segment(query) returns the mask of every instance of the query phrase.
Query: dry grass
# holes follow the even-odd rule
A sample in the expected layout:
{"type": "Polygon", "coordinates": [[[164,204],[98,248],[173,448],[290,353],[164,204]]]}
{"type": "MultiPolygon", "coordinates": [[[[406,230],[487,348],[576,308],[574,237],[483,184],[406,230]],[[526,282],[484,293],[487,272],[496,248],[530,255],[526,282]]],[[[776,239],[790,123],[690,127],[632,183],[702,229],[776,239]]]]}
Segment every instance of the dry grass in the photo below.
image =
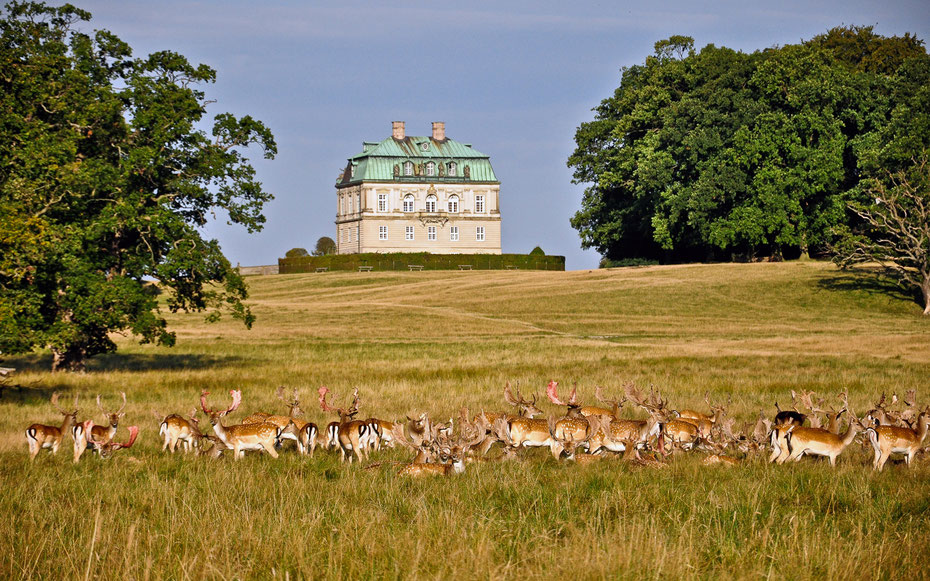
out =
{"type": "MultiPolygon", "coordinates": [[[[816,460],[779,468],[752,461],[740,467],[702,467],[698,457],[677,457],[668,470],[637,469],[614,460],[573,468],[534,452],[526,462],[478,464],[454,479],[411,481],[396,478],[390,466],[372,472],[344,466],[325,452],[308,461],[287,450],[278,461],[262,456],[216,462],[161,455],[153,409],[163,414],[189,410],[203,387],[220,399],[232,388],[243,389],[245,403],[233,420],[258,409],[281,410],[273,391],[278,384],[300,388],[311,420],[330,421],[313,405],[312,391],[325,383],[342,399],[356,386],[362,390],[362,413],[391,418],[426,409],[439,418],[455,415],[460,407],[501,409],[504,381],[519,382],[524,392],[540,390],[549,378],[577,386],[589,400],[597,384],[614,390],[627,381],[660,386],[676,406],[703,406],[703,396],[733,397],[733,413],[747,421],[799,387],[831,395],[848,386],[853,410],[863,410],[880,393],[912,389],[927,404],[930,326],[916,305],[873,283],[817,263],[662,267],[567,273],[516,272],[332,273],[251,278],[252,302],[260,322],[249,332],[231,322],[208,325],[197,315],[171,316],[180,344],[171,350],[120,341],[120,353],[93,361],[87,375],[49,375],[45,355],[9,359],[26,389],[5,393],[0,403],[0,511],[9,521],[0,540],[0,576],[7,578],[122,578],[473,577],[478,578],[629,577],[816,578],[922,576],[930,544],[930,468],[924,458],[910,472],[897,464],[878,476],[870,471],[866,452],[858,444],[842,456],[836,471],[816,460]],[[44,453],[33,465],[27,461],[22,431],[30,422],[57,420],[46,400],[53,389],[80,395],[84,417],[95,415],[92,397],[99,392],[111,403],[123,389],[129,394],[126,422],[142,426],[138,446],[104,462],[87,457],[76,467],[69,462],[70,443],[56,458],[44,453]]],[[[379,460],[402,460],[405,454],[388,451],[379,460]]]]}

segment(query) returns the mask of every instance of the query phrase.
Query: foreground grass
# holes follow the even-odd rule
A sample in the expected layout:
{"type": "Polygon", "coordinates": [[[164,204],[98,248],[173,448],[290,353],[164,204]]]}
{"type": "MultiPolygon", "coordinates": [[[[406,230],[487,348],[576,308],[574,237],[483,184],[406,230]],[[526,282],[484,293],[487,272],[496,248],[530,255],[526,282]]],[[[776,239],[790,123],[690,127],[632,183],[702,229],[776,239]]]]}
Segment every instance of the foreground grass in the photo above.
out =
{"type": "MultiPolygon", "coordinates": [[[[457,478],[410,482],[396,477],[392,465],[369,471],[343,465],[325,451],[308,460],[286,451],[278,461],[258,456],[237,463],[161,455],[154,415],[189,410],[204,386],[220,406],[229,388],[243,389],[245,403],[233,420],[259,409],[280,411],[273,389],[281,384],[300,388],[311,420],[330,421],[313,406],[312,391],[325,383],[342,399],[357,385],[362,391],[362,413],[394,419],[421,409],[446,418],[462,407],[500,409],[503,382],[519,382],[524,392],[540,389],[548,379],[574,382],[589,400],[597,383],[615,391],[626,381],[660,386],[676,406],[701,406],[706,391],[714,398],[733,397],[732,412],[745,422],[798,388],[833,394],[848,386],[853,410],[861,411],[880,393],[912,389],[926,404],[930,328],[913,303],[886,294],[869,282],[816,263],[668,267],[568,273],[415,273],[298,275],[250,278],[258,325],[248,333],[230,322],[206,326],[198,315],[173,317],[180,344],[171,350],[121,343],[121,353],[93,361],[90,372],[80,376],[48,375],[45,356],[14,359],[24,389],[0,399],[0,512],[10,521],[0,537],[0,577],[111,577],[136,578],[403,577],[548,578],[565,574],[584,578],[682,575],[687,577],[886,578],[908,572],[921,576],[930,544],[930,467],[924,458],[910,472],[899,465],[874,475],[859,444],[841,456],[837,470],[814,460],[777,468],[753,459],[736,469],[702,467],[699,457],[677,457],[666,470],[637,469],[615,460],[576,469],[534,452],[527,462],[476,464],[457,478]],[[104,463],[90,457],[72,466],[68,442],[56,458],[43,453],[33,465],[27,461],[22,431],[32,421],[57,421],[46,400],[55,389],[81,397],[82,418],[96,414],[91,398],[99,392],[112,404],[120,390],[130,397],[125,423],[143,428],[137,446],[104,463]]],[[[383,453],[378,460],[403,461],[400,451],[383,453]]]]}

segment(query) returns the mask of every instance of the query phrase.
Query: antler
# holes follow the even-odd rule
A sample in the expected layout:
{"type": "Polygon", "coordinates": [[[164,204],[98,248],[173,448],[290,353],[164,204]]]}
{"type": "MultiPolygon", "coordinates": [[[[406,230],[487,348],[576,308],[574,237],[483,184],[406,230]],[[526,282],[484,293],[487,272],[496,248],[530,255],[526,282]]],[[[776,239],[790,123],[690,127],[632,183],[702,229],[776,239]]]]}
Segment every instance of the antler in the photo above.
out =
{"type": "Polygon", "coordinates": [[[120,416],[124,415],[123,413],[123,409],[125,408],[127,400],[126,401],[126,396],[125,392],[121,392],[122,400],[123,403],[121,407],[115,413],[115,414],[120,416]]]}
{"type": "Polygon", "coordinates": [[[110,448],[113,450],[117,450],[125,448],[130,448],[134,443],[137,437],[139,430],[138,426],[131,426],[128,428],[130,435],[128,442],[124,443],[114,442],[110,443],[110,448]]]}
{"type": "Polygon", "coordinates": [[[559,382],[550,381],[547,386],[546,393],[551,402],[557,405],[568,405],[568,404],[560,400],[556,390],[559,382]]]}
{"type": "Polygon", "coordinates": [[[319,398],[319,402],[322,410],[328,412],[337,411],[326,403],[326,397],[329,391],[328,387],[322,386],[318,389],[319,398]]]}
{"type": "Polygon", "coordinates": [[[59,392],[54,392],[51,397],[51,403],[55,409],[63,414],[68,415],[58,404],[59,396],[59,392]]]}
{"type": "Polygon", "coordinates": [[[234,411],[238,408],[241,403],[242,399],[241,390],[231,390],[230,394],[232,398],[232,405],[227,410],[222,413],[223,416],[234,411]]]}
{"type": "Polygon", "coordinates": [[[210,415],[212,412],[208,408],[206,402],[206,396],[209,395],[209,391],[203,390],[202,391],[200,399],[201,403],[201,407],[205,414],[210,415]]]}

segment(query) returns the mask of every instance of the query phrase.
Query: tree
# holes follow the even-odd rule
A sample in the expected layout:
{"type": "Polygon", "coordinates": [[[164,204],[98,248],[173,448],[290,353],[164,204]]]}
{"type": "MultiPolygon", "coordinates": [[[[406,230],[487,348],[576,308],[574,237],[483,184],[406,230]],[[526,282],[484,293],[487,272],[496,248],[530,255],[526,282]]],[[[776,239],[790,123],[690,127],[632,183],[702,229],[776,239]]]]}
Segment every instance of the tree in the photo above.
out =
{"type": "Polygon", "coordinates": [[[47,347],[53,353],[53,370],[83,370],[87,357],[115,350],[111,332],[133,333],[143,343],[173,345],[175,340],[159,310],[155,295],[162,290],[171,311],[208,311],[208,321],[227,311],[250,327],[255,318],[243,301],[248,296],[245,283],[222,254],[218,241],[202,239],[200,229],[215,212],[253,232],[263,227],[262,206],[273,197],[264,191],[243,151],[249,146],[258,146],[269,160],[277,153],[272,133],[259,121],[222,112],[214,117],[210,135],[198,128],[209,104],[198,85],[215,81],[215,72],[205,65],[193,66],[181,55],[168,51],[133,59],[131,48],[108,30],[85,34],[75,27],[92,15],[70,5],[51,7],[41,3],[11,2],[3,8],[0,24],[0,351],[16,354],[47,347]]]}
{"type": "Polygon", "coordinates": [[[585,248],[594,248],[610,260],[642,258],[670,261],[701,260],[721,255],[796,255],[828,247],[836,229],[853,218],[846,204],[861,195],[860,180],[878,168],[895,169],[914,155],[915,144],[926,140],[927,115],[913,101],[925,102],[928,57],[921,41],[910,35],[888,38],[873,34],[871,27],[840,27],[807,42],[747,54],[709,45],[695,53],[691,38],[676,36],[656,43],[654,52],[643,64],[623,69],[619,88],[595,109],[595,120],[581,124],[575,135],[577,148],[568,161],[575,183],[587,184],[580,209],[571,220],[585,248]]]}
{"type": "Polygon", "coordinates": [[[297,257],[310,256],[307,250],[303,248],[292,248],[286,252],[285,256],[288,258],[297,257]]]}
{"type": "Polygon", "coordinates": [[[321,256],[333,254],[336,252],[336,243],[331,237],[324,236],[319,238],[316,244],[313,254],[315,256],[321,256]]]}
{"type": "Polygon", "coordinates": [[[545,256],[545,252],[542,250],[540,246],[536,246],[530,251],[529,255],[532,256],[545,256]]]}
{"type": "Polygon", "coordinates": [[[874,202],[868,205],[855,203],[849,206],[862,219],[863,225],[857,233],[847,231],[845,236],[835,248],[835,262],[844,268],[863,263],[878,263],[882,268],[881,272],[895,281],[905,290],[917,288],[921,291],[924,307],[923,315],[930,315],[930,164],[925,153],[921,160],[915,163],[909,171],[902,170],[888,177],[887,181],[874,179],[867,190],[874,202]]]}

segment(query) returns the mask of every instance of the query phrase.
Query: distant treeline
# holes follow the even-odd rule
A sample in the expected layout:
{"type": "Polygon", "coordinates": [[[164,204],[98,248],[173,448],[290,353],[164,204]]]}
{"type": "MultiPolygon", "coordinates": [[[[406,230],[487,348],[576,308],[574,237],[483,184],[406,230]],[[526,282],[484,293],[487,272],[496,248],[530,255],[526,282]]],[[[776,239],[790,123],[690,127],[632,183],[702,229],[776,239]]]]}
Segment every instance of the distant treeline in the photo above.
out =
{"type": "Polygon", "coordinates": [[[408,271],[411,266],[421,267],[425,270],[458,270],[462,267],[469,267],[474,270],[503,270],[508,269],[565,271],[565,257],[540,254],[444,254],[418,253],[362,253],[352,254],[313,256],[303,256],[278,259],[280,274],[315,272],[319,269],[355,271],[360,267],[369,267],[378,271],[408,271]]]}
{"type": "Polygon", "coordinates": [[[865,184],[906,168],[927,154],[930,138],[930,60],[922,40],[910,35],[882,37],[870,27],[838,27],[805,42],[746,53],[710,44],[696,52],[692,38],[678,35],[655,43],[655,53],[640,64],[623,69],[619,87],[595,109],[595,118],[580,125],[575,136],[577,148],[568,160],[576,183],[587,184],[581,208],[571,220],[586,248],[593,248],[609,259],[644,258],[672,262],[824,253],[837,238],[860,222],[849,204],[870,201],[865,184]]]}

